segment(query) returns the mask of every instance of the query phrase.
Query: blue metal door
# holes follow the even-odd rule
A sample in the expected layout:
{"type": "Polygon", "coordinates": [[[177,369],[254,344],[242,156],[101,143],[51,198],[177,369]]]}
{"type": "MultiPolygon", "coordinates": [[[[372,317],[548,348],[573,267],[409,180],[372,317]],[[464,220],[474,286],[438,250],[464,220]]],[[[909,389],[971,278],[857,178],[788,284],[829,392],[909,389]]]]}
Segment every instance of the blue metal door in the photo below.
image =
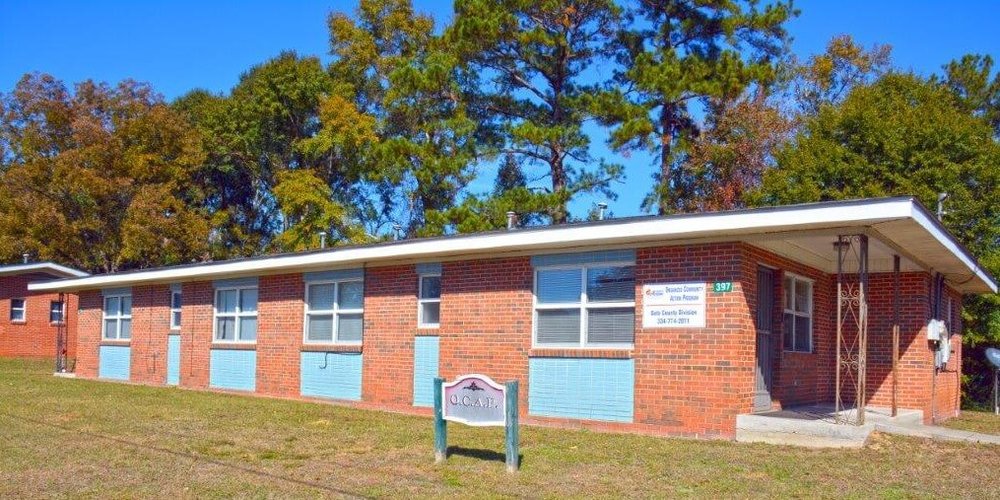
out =
{"type": "Polygon", "coordinates": [[[167,363],[167,385],[179,385],[180,369],[181,339],[180,335],[168,335],[167,363]]]}

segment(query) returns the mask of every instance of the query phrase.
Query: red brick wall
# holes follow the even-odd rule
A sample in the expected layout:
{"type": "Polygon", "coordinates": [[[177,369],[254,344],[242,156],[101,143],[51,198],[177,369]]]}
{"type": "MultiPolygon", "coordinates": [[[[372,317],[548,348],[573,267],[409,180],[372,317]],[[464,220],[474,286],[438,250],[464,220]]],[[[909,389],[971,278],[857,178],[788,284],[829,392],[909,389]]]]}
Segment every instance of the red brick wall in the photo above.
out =
{"type": "Polygon", "coordinates": [[[169,319],[170,297],[170,288],[167,284],[132,288],[132,336],[130,344],[131,348],[130,381],[157,385],[164,384],[166,380],[166,364],[167,336],[170,330],[169,319]]]}
{"type": "MultiPolygon", "coordinates": [[[[28,283],[54,279],[48,275],[33,273],[21,275],[5,276],[0,277],[0,357],[52,358],[56,357],[58,325],[51,323],[49,315],[51,302],[59,300],[59,293],[30,292],[27,288],[28,283]],[[24,298],[26,303],[26,316],[24,322],[12,322],[10,318],[11,302],[12,298],[24,298]]],[[[73,366],[73,359],[76,355],[77,310],[78,300],[76,294],[66,294],[64,298],[69,366],[73,366]]]]}
{"type": "Polygon", "coordinates": [[[181,358],[180,386],[206,389],[209,385],[209,363],[213,332],[214,287],[212,282],[192,282],[182,284],[181,358]]]}
{"type": "Polygon", "coordinates": [[[414,338],[417,328],[417,288],[418,276],[413,265],[366,268],[364,285],[365,289],[362,376],[362,398],[365,402],[402,409],[410,408],[412,404],[412,389],[414,338]]]}
{"type": "Polygon", "coordinates": [[[635,422],[656,431],[688,435],[730,437],[734,435],[736,415],[751,410],[754,370],[755,340],[751,310],[747,300],[754,292],[745,288],[743,264],[743,244],[730,243],[692,246],[638,249],[636,258],[637,302],[635,349],[635,422]],[[708,293],[706,327],[699,329],[642,329],[642,284],[685,281],[707,282],[732,281],[735,290],[725,293],[708,293]]]}
{"type": "Polygon", "coordinates": [[[528,415],[528,359],[532,341],[533,268],[529,257],[510,258],[448,262],[444,263],[442,269],[441,335],[440,344],[440,369],[442,376],[448,379],[467,373],[479,373],[489,376],[499,383],[515,380],[519,380],[519,410],[522,415],[528,415]]]}
{"type": "Polygon", "coordinates": [[[102,306],[103,300],[101,290],[87,290],[80,293],[79,313],[78,315],[77,356],[75,370],[77,376],[89,378],[96,378],[98,374],[98,366],[99,348],[101,341],[102,306]]]}
{"type": "Polygon", "coordinates": [[[297,397],[300,392],[300,351],[303,344],[304,299],[304,285],[301,274],[260,277],[258,288],[257,376],[256,391],[263,394],[285,397],[297,397]]]}

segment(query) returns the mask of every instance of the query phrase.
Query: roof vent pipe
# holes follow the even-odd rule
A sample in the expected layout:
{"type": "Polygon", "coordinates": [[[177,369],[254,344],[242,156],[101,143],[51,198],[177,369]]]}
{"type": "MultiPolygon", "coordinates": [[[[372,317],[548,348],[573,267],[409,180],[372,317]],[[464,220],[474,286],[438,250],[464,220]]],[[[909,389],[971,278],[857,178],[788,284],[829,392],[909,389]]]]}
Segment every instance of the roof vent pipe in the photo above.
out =
{"type": "Polygon", "coordinates": [[[326,246],[327,236],[327,232],[325,231],[321,231],[319,232],[320,240],[320,248],[325,250],[326,246]]]}
{"type": "Polygon", "coordinates": [[[30,255],[29,253],[24,253],[22,254],[23,262],[24,264],[28,264],[30,255]]]}
{"type": "Polygon", "coordinates": [[[507,230],[511,230],[515,229],[515,225],[517,217],[516,212],[510,211],[506,212],[507,222],[507,230]]]}
{"type": "Polygon", "coordinates": [[[608,204],[605,202],[599,202],[597,205],[599,209],[598,218],[598,220],[604,220],[605,218],[606,208],[607,210],[608,204]]]}
{"type": "Polygon", "coordinates": [[[393,226],[394,236],[397,241],[402,239],[402,225],[398,223],[394,223],[393,226]]]}

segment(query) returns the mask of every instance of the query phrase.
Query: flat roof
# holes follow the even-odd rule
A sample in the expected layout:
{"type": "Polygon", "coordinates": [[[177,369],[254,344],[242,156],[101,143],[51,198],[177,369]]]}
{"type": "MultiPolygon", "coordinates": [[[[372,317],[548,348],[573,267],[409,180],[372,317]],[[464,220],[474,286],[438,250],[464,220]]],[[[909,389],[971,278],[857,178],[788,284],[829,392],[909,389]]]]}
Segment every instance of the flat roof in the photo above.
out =
{"type": "Polygon", "coordinates": [[[43,273],[58,278],[77,278],[90,276],[88,273],[52,262],[48,261],[7,265],[0,265],[0,276],[5,276],[18,275],[30,273],[43,273]]]}
{"type": "Polygon", "coordinates": [[[965,293],[996,293],[996,279],[913,197],[887,198],[837,201],[715,212],[622,218],[608,220],[403,240],[363,245],[339,246],[326,249],[147,269],[73,278],[29,285],[30,290],[72,291],[149,284],[200,281],[232,277],[278,274],[397,263],[498,257],[505,255],[583,251],[604,247],[675,245],[708,241],[742,241],[749,237],[804,234],[819,231],[838,232],[842,234],[865,233],[877,238],[929,271],[941,272],[955,288],[965,293]]]}

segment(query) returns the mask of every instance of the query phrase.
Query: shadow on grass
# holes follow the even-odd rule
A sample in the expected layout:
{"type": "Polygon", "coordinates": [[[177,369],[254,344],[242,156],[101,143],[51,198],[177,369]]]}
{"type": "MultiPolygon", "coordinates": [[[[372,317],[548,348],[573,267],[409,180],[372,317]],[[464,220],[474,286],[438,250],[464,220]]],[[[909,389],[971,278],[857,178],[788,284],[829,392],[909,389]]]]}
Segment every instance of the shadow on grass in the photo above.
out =
{"type": "MultiPolygon", "coordinates": [[[[455,455],[478,459],[488,461],[494,461],[504,463],[506,462],[506,454],[497,452],[492,450],[476,449],[468,448],[457,446],[448,446],[447,453],[448,457],[455,455]]],[[[524,455],[520,453],[517,458],[521,467],[524,463],[524,455]]]]}

